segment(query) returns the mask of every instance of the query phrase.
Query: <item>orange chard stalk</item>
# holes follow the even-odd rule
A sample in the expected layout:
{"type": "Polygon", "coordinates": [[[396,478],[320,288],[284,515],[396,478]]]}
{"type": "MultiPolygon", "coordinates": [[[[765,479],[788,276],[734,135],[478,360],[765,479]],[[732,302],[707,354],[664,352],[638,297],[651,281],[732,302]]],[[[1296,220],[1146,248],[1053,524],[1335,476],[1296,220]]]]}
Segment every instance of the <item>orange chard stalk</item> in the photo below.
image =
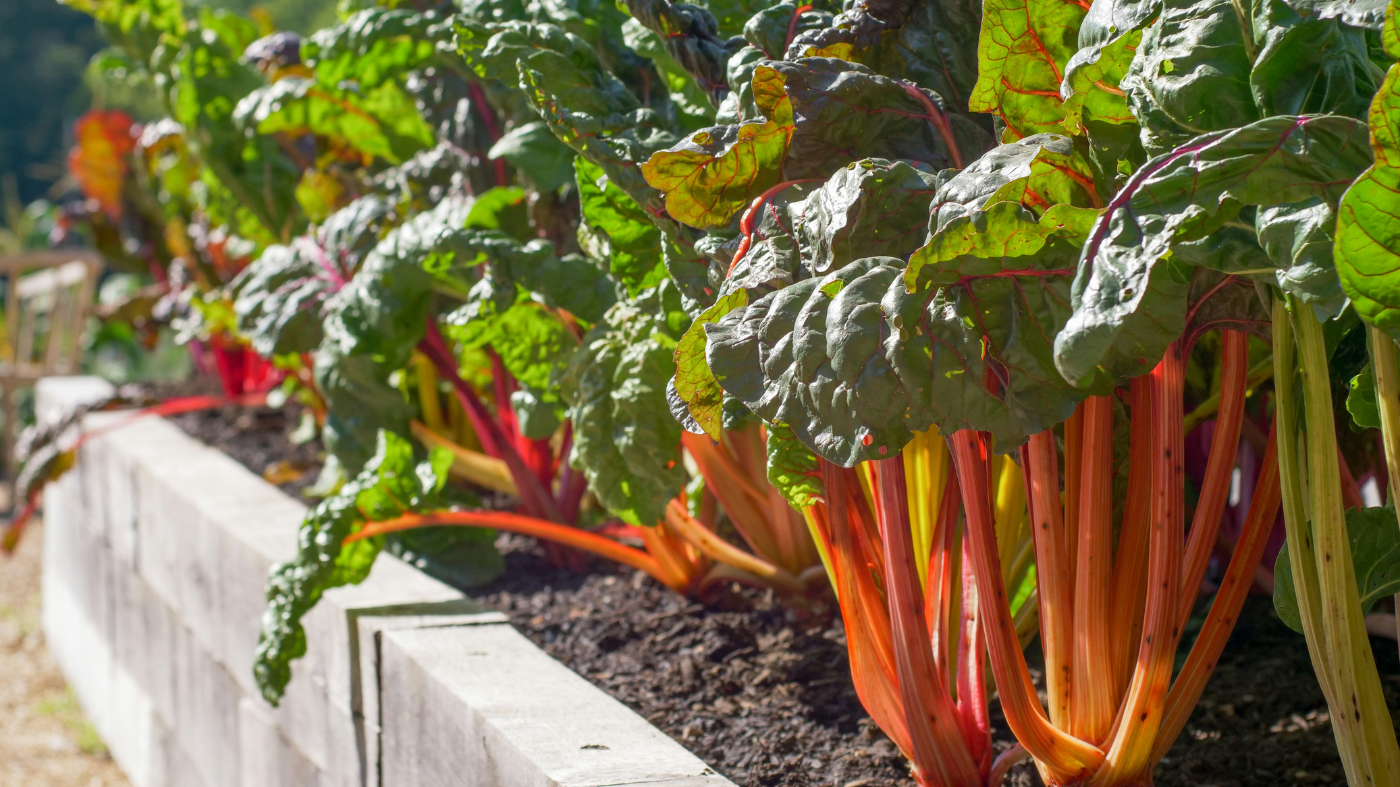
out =
{"type": "Polygon", "coordinates": [[[1060,502],[1058,460],[1053,432],[1046,431],[1032,436],[1021,452],[1035,547],[1042,648],[1044,653],[1050,722],[1058,729],[1068,730],[1073,656],[1073,588],[1069,568],[1072,564],[1060,502]]]}
{"type": "MultiPolygon", "coordinates": [[[[1006,719],[1018,741],[1037,761],[1054,783],[1069,784],[1096,771],[1105,756],[1096,746],[1076,738],[1050,722],[1037,697],[1017,634],[1002,576],[996,541],[987,471],[988,449],[982,434],[963,429],[950,437],[965,513],[969,558],[977,580],[979,607],[986,630],[987,648],[1006,719]]],[[[1031,504],[1037,536],[1049,526],[1036,501],[1031,504]]],[[[1037,489],[1032,483],[1030,499],[1037,500],[1037,489]]],[[[1044,573],[1037,577],[1044,582],[1044,573]]]]}
{"type": "Polygon", "coordinates": [[[963,737],[962,718],[948,692],[947,683],[936,674],[913,548],[908,513],[908,499],[902,455],[872,463],[875,469],[877,514],[885,555],[885,585],[895,651],[896,669],[906,726],[911,736],[911,755],[918,783],[951,787],[978,787],[983,776],[963,737]]]}
{"type": "Polygon", "coordinates": [[[1109,396],[1095,396],[1086,400],[1079,409],[1082,421],[1079,482],[1078,550],[1071,552],[1075,559],[1073,655],[1070,690],[1071,718],[1070,732],[1083,740],[1100,743],[1106,739],[1116,710],[1117,695],[1112,663],[1103,664],[1103,655],[1111,653],[1109,629],[1109,595],[1111,583],[1113,551],[1112,512],[1112,478],[1113,402],[1109,396]]]}
{"type": "MultiPolygon", "coordinates": [[[[985,435],[965,430],[950,437],[966,520],[966,546],[991,665],[1010,727],[1049,785],[1089,784],[1093,787],[1140,787],[1151,783],[1151,771],[1183,727],[1232,629],[1280,506],[1279,477],[1272,437],[1244,530],[1204,626],[1174,686],[1171,679],[1175,650],[1210,551],[1198,544],[1214,545],[1243,422],[1247,369],[1246,336],[1225,331],[1220,420],[1188,546],[1185,533],[1183,397],[1185,364],[1182,343],[1174,343],[1152,373],[1131,383],[1132,429],[1130,488],[1117,554],[1112,547],[1111,509],[1113,401],[1106,397],[1090,397],[1066,427],[1066,452],[1077,458],[1077,471],[1068,472],[1062,510],[1055,436],[1049,430],[1033,436],[1020,451],[1036,550],[1043,644],[1051,705],[1048,716],[1036,697],[1014,630],[1001,571],[988,480],[988,444],[985,435]],[[1127,636],[1135,609],[1141,621],[1135,644],[1127,636]],[[1073,531],[1065,522],[1071,509],[1077,509],[1073,531]],[[1069,549],[1072,532],[1078,548],[1069,549]]],[[[998,779],[1014,757],[1010,752],[992,765],[998,779]]]]}
{"type": "Polygon", "coordinates": [[[1207,568],[1227,501],[1243,422],[1248,370],[1248,335],[1237,331],[1225,331],[1222,336],[1221,402],[1200,496],[1194,516],[1185,555],[1179,620],[1182,627],[1190,617],[1202,579],[1207,568]]]}
{"type": "Polygon", "coordinates": [[[1149,420],[1138,415],[1150,411],[1151,399],[1148,375],[1131,379],[1129,386],[1129,403],[1131,408],[1129,466],[1125,504],[1112,580],[1110,637],[1112,650],[1112,664],[1118,697],[1126,690],[1136,646],[1140,640],[1146,593],[1146,582],[1151,506],[1151,465],[1152,437],[1149,420]]]}
{"type": "Polygon", "coordinates": [[[532,517],[505,512],[477,511],[444,511],[428,514],[408,514],[388,520],[368,523],[358,531],[346,538],[345,544],[379,535],[430,526],[451,525],[492,528],[526,535],[589,552],[640,570],[679,592],[686,592],[687,588],[670,584],[677,578],[661,567],[657,560],[647,553],[593,532],[532,517]]]}
{"type": "Polygon", "coordinates": [[[1163,711],[1181,626],[1178,618],[1184,530],[1184,460],[1183,405],[1185,360],[1179,340],[1168,347],[1162,361],[1150,374],[1152,431],[1153,437],[1151,533],[1149,543],[1146,610],[1135,670],[1119,713],[1121,720],[1107,749],[1104,770],[1095,776],[1094,784],[1129,784],[1151,772],[1150,756],[1163,711]]]}

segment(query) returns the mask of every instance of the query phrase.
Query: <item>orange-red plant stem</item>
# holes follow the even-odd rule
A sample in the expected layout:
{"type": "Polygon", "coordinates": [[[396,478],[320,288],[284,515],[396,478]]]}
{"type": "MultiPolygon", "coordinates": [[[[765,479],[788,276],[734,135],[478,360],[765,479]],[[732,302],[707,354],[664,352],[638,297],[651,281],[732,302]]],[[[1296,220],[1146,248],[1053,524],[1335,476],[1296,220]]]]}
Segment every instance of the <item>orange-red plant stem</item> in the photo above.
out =
{"type": "Polygon", "coordinates": [[[1087,398],[1081,406],[1081,461],[1078,527],[1079,543],[1076,558],[1074,592],[1074,644],[1071,686],[1071,732],[1081,739],[1101,743],[1107,737],[1118,705],[1117,684],[1112,669],[1109,628],[1109,597],[1113,554],[1112,497],[1113,466],[1112,453],[1114,411],[1112,399],[1106,395],[1087,398]]]}
{"type": "Polygon", "coordinates": [[[1180,602],[1179,622],[1183,626],[1190,617],[1202,579],[1208,566],[1229,494],[1244,415],[1248,368],[1248,335],[1240,331],[1224,330],[1222,334],[1222,365],[1220,403],[1210,452],[1184,558],[1182,590],[1180,602]]]}
{"type": "Polygon", "coordinates": [[[969,552],[977,582],[980,609],[987,633],[987,645],[993,673],[1007,720],[1018,741],[1063,783],[1071,783],[1095,771],[1104,760],[1101,750],[1058,729],[1046,718],[1033,686],[1011,613],[1001,572],[987,478],[987,446],[982,436],[968,429],[953,434],[950,439],[964,505],[969,552]]]}
{"type": "Polygon", "coordinates": [[[1045,654],[1049,717],[1056,728],[1068,731],[1070,724],[1070,692],[1073,658],[1073,598],[1069,570],[1071,566],[1060,500],[1057,447],[1054,434],[1048,430],[1032,436],[1022,450],[1022,460],[1035,551],[1042,648],[1045,654]]]}
{"type": "Polygon", "coordinates": [[[1111,657],[1116,683],[1115,695],[1121,697],[1131,677],[1133,656],[1140,641],[1145,599],[1151,508],[1151,467],[1152,463],[1151,396],[1148,375],[1143,375],[1130,380],[1130,441],[1127,491],[1117,553],[1114,564],[1111,597],[1111,657]]]}
{"type": "Polygon", "coordinates": [[[961,721],[947,687],[934,670],[927,623],[924,617],[907,507],[908,499],[902,455],[875,462],[877,512],[885,554],[885,585],[892,628],[895,663],[906,726],[910,734],[915,777],[918,783],[930,787],[979,787],[981,775],[962,737],[961,721]]]}
{"type": "Polygon", "coordinates": [[[825,520],[831,536],[831,554],[837,594],[847,635],[849,662],[853,682],[862,705],[880,727],[906,756],[913,750],[900,699],[889,619],[870,570],[870,559],[863,553],[862,540],[856,534],[861,528],[852,509],[853,500],[863,500],[854,471],[819,459],[827,501],[825,520]]]}
{"type": "Polygon", "coordinates": [[[1253,581],[1254,570],[1264,553],[1281,505],[1280,481],[1277,457],[1275,424],[1271,429],[1262,465],[1241,535],[1201,631],[1194,644],[1183,668],[1167,696],[1165,714],[1154,746],[1151,762],[1155,764],[1165,755],[1187,722],[1227,641],[1253,581]]]}
{"type": "Polygon", "coordinates": [[[642,551],[589,531],[536,518],[505,512],[469,511],[445,511],[428,514],[408,514],[388,520],[368,523],[360,530],[345,539],[345,544],[373,536],[430,526],[445,525],[492,528],[518,533],[584,550],[642,571],[679,592],[685,592],[686,588],[669,585],[672,579],[653,557],[642,551]]]}
{"type": "Polygon", "coordinates": [[[1152,469],[1152,512],[1149,551],[1147,600],[1138,658],[1103,770],[1096,775],[1094,784],[1111,786],[1137,783],[1149,776],[1151,752],[1162,718],[1173,665],[1175,649],[1180,634],[1179,607],[1184,524],[1184,462],[1183,403],[1185,362],[1179,340],[1168,347],[1160,364],[1150,373],[1153,444],[1152,469]]]}

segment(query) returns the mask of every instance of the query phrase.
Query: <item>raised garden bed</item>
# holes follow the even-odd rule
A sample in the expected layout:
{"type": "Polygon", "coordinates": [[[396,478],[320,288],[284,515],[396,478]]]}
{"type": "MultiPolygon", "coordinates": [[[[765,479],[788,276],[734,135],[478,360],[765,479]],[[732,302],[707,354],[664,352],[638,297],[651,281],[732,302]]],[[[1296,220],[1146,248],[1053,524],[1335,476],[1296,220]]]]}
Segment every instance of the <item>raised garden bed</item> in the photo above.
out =
{"type": "MultiPolygon", "coordinates": [[[[702,605],[681,597],[635,571],[594,562],[585,574],[550,567],[534,540],[503,534],[497,541],[507,561],[506,576],[489,586],[467,591],[465,595],[503,613],[531,641],[685,745],[721,773],[744,787],[819,785],[911,785],[903,759],[863,711],[851,685],[840,621],[825,618],[799,619],[762,592],[737,590],[702,605]]],[[[1216,785],[1339,784],[1345,782],[1323,699],[1301,638],[1281,624],[1266,597],[1252,597],[1185,732],[1157,770],[1157,787],[1216,785]]],[[[307,477],[283,487],[295,492],[315,476],[314,449],[286,442],[296,420],[290,411],[228,409],[176,416],[172,422],[258,472],[283,460],[307,463],[307,477]]],[[[1376,639],[1373,644],[1391,707],[1400,707],[1400,665],[1393,642],[1376,639]]],[[[1006,782],[1019,787],[1041,783],[1024,764],[1006,782]]],[[[1009,745],[1010,735],[994,703],[994,722],[999,747],[1009,745]]],[[[1031,662],[1040,660],[1033,644],[1031,662]]]]}
{"type": "MultiPolygon", "coordinates": [[[[93,724],[135,787],[329,787],[439,785],[598,787],[626,783],[720,787],[730,784],[690,752],[527,642],[502,617],[391,556],[382,556],[364,584],[328,592],[306,622],[308,650],[278,708],[262,702],[250,675],[267,574],[272,565],[293,555],[304,506],[160,418],[132,422],[84,446],[77,466],[45,491],[44,630],[51,649],[93,724]]],[[[55,379],[40,384],[38,408],[43,419],[111,390],[99,381],[55,379]]],[[[88,415],[86,428],[118,422],[125,414],[88,415]]]]}

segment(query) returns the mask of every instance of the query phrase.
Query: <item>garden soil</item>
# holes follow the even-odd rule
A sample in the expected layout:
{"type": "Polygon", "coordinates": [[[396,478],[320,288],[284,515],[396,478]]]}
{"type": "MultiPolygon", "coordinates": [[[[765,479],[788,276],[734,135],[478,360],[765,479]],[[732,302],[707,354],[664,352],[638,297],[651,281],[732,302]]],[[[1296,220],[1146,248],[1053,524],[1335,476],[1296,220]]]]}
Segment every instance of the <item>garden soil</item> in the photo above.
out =
{"type": "MultiPolygon", "coordinates": [[[[499,540],[509,570],[498,582],[469,592],[484,603],[507,613],[518,628],[543,649],[652,722],[742,787],[905,787],[913,784],[897,751],[863,712],[850,681],[841,622],[819,608],[795,613],[767,593],[731,588],[701,602],[679,597],[642,574],[597,562],[584,573],[553,568],[533,541],[504,533],[499,540]]],[[[1310,666],[1304,640],[1280,624],[1267,597],[1251,596],[1224,654],[1186,730],[1156,772],[1155,787],[1279,787],[1283,785],[1345,785],[1323,698],[1310,666]]],[[[286,411],[243,412],[230,409],[173,418],[188,431],[293,492],[315,479],[315,445],[289,446],[294,420],[286,411]],[[304,468],[302,476],[288,482],[272,471],[291,466],[304,468]]],[[[1372,640],[1390,708],[1400,711],[1400,665],[1394,640],[1372,640]]],[[[1018,787],[1041,784],[1030,766],[1020,766],[1007,782],[1018,787]]],[[[992,704],[997,749],[1008,747],[1012,738],[992,704]]],[[[1033,644],[1028,655],[1034,665],[1040,658],[1033,644]]]]}
{"type": "Polygon", "coordinates": [[[41,561],[43,529],[37,522],[31,525],[14,554],[0,559],[0,787],[129,787],[127,781],[83,715],[46,646],[39,626],[41,561]]]}

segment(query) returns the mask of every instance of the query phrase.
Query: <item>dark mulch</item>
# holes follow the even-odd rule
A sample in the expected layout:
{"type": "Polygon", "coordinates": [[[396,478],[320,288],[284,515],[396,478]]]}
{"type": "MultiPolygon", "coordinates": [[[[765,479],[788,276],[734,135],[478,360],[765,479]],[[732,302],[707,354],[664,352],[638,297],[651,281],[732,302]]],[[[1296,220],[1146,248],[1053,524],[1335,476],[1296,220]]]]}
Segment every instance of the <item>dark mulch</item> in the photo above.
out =
{"type": "MultiPolygon", "coordinates": [[[[542,648],[632,708],[743,787],[902,787],[913,783],[899,753],[864,714],[850,682],[841,623],[829,617],[796,614],[762,591],[732,590],[703,604],[678,596],[639,573],[597,563],[586,574],[553,569],[530,539],[503,534],[498,541],[508,563],[505,577],[473,593],[481,602],[506,612],[517,627],[542,648]]],[[[1155,787],[1265,787],[1345,784],[1322,694],[1314,676],[1303,639],[1280,624],[1267,598],[1252,597],[1186,730],[1157,771],[1155,787]]],[[[286,439],[297,423],[293,409],[250,411],[230,408],[172,418],[185,430],[260,473],[282,460],[308,469],[300,480],[281,486],[294,495],[314,480],[320,465],[318,444],[291,446],[286,439]]],[[[1394,641],[1372,640],[1390,706],[1400,710],[1400,666],[1394,641]]],[[[1022,765],[1007,783],[1022,787],[1041,783],[1031,768],[1022,765]]],[[[994,704],[993,713],[998,748],[1008,746],[1011,738],[994,704]]]]}
{"type": "MultiPolygon", "coordinates": [[[[291,438],[299,423],[301,408],[293,403],[278,408],[227,407],[175,415],[168,419],[183,430],[206,444],[218,449],[295,497],[302,499],[301,492],[316,482],[323,463],[323,449],[318,439],[294,445],[291,438]]],[[[151,387],[152,399],[162,400],[175,396],[218,394],[221,390],[217,381],[211,378],[196,378],[171,386],[151,387]]]]}

